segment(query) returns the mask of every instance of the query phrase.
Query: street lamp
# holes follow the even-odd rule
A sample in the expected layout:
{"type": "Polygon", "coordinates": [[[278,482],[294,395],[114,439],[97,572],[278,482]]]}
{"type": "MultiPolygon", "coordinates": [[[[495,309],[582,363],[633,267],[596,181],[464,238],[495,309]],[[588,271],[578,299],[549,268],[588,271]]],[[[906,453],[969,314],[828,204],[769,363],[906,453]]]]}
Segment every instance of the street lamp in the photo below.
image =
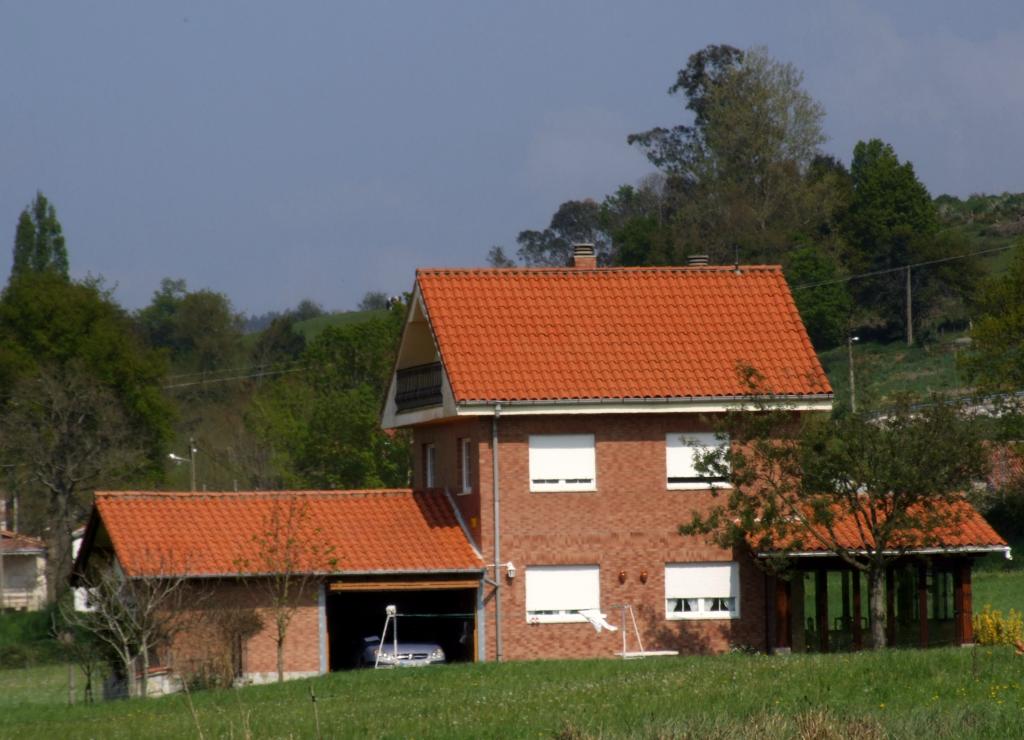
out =
{"type": "Polygon", "coordinates": [[[176,463],[189,463],[190,467],[190,475],[191,491],[195,493],[196,487],[195,457],[197,450],[195,445],[194,438],[190,437],[189,442],[189,457],[185,457],[179,456],[173,453],[169,453],[169,459],[176,463]]]}
{"type": "Polygon", "coordinates": [[[856,414],[855,380],[853,356],[853,344],[859,340],[858,336],[849,335],[848,338],[848,355],[849,377],[851,411],[856,414]]]}

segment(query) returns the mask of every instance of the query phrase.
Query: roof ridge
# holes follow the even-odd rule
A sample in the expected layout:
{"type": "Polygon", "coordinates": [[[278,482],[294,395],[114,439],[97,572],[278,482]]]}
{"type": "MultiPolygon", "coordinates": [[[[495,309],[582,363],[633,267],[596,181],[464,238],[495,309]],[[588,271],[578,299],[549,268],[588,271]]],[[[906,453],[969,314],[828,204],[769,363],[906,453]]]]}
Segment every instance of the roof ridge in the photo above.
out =
{"type": "Polygon", "coordinates": [[[345,496],[371,496],[408,495],[415,492],[410,488],[377,488],[373,489],[342,489],[338,490],[328,489],[272,490],[240,491],[166,491],[142,490],[96,491],[96,498],[147,498],[151,499],[164,498],[194,499],[199,500],[207,498],[270,498],[292,496],[320,496],[324,497],[345,496]]]}
{"type": "Polygon", "coordinates": [[[625,273],[634,274],[653,273],[657,274],[672,273],[736,273],[742,275],[746,272],[759,272],[782,273],[782,266],[778,264],[741,264],[737,272],[737,265],[673,266],[618,266],[587,268],[582,269],[570,266],[552,267],[522,267],[500,268],[478,267],[420,267],[416,269],[417,276],[421,274],[484,274],[503,275],[526,274],[534,275],[541,274],[561,274],[584,275],[625,273]]]}

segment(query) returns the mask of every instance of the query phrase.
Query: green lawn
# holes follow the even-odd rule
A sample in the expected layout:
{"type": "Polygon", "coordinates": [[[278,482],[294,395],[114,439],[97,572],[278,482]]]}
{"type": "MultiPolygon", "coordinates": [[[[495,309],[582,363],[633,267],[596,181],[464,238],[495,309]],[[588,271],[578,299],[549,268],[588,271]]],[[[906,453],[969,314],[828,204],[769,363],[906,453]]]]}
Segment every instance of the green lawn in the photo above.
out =
{"type": "MultiPolygon", "coordinates": [[[[1003,738],[1020,736],[1024,721],[1024,660],[1003,648],[948,648],[851,654],[779,656],[735,655],[649,659],[645,661],[567,661],[443,666],[419,670],[345,672],[311,680],[232,691],[196,692],[192,697],[203,737],[258,737],[316,737],[310,689],[315,690],[323,737],[523,737],[880,738],[884,737],[1003,738]]],[[[67,666],[55,665],[0,671],[0,738],[69,738],[198,737],[197,723],[184,696],[67,707],[67,666]]],[[[1024,608],[1024,571],[987,568],[975,571],[974,601],[977,612],[990,603],[996,609],[1024,608]]],[[[81,676],[75,676],[81,700],[81,676]]]]}
{"type": "Polygon", "coordinates": [[[193,694],[195,719],[184,696],[67,707],[59,684],[64,675],[59,667],[0,673],[0,737],[30,738],[198,737],[245,737],[247,727],[254,737],[316,737],[315,718],[308,691],[314,688],[324,737],[773,737],[854,737],[1005,738],[1018,736],[1024,723],[1024,662],[1007,649],[950,649],[819,656],[765,656],[735,655],[649,659],[645,661],[598,660],[443,666],[417,670],[351,672],[287,684],[193,694]]]}
{"type": "Polygon", "coordinates": [[[972,584],[974,612],[979,612],[987,605],[1006,614],[1011,608],[1024,613],[1024,570],[980,570],[975,572],[972,584]]]}

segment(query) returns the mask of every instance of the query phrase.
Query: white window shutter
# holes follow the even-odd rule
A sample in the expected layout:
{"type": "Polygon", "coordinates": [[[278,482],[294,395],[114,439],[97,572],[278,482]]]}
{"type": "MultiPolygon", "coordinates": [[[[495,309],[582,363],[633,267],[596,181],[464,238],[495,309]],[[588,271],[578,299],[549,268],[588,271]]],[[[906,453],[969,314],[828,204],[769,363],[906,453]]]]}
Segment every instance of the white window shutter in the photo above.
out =
{"type": "Polygon", "coordinates": [[[739,595],[740,591],[738,562],[709,562],[705,563],[665,564],[665,592],[668,616],[672,618],[707,618],[736,617],[739,613],[739,595]],[[726,610],[715,609],[711,601],[716,599],[728,599],[726,610]],[[684,600],[689,608],[684,608],[675,600],[684,600]]]}
{"type": "Polygon", "coordinates": [[[695,432],[677,433],[673,432],[666,435],[666,478],[670,487],[675,484],[685,485],[694,483],[685,479],[715,478],[710,475],[701,473],[696,469],[695,458],[728,445],[728,441],[721,439],[713,432],[695,432]]]}
{"type": "Polygon", "coordinates": [[[574,435],[530,435],[529,440],[529,472],[532,490],[593,490],[596,477],[595,438],[593,434],[576,434],[574,435]]]}
{"type": "MultiPolygon", "coordinates": [[[[569,565],[567,566],[527,566],[525,573],[526,605],[527,612],[572,612],[600,607],[600,570],[598,565],[569,565]]],[[[570,621],[578,621],[575,616],[570,621]]]]}

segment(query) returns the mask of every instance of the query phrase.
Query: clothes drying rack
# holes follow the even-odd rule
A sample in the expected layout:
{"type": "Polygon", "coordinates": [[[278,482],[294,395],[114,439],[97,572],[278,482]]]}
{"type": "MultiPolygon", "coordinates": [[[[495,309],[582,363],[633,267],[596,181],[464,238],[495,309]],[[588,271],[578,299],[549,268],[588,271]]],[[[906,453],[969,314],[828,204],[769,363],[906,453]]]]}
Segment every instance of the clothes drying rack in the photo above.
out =
{"type": "Polygon", "coordinates": [[[622,651],[614,653],[625,659],[641,659],[646,657],[669,656],[679,655],[677,650],[645,650],[642,640],[633,608],[631,604],[611,605],[612,610],[618,608],[621,612],[622,651]],[[628,614],[636,641],[638,650],[628,650],[628,643],[627,614],[628,614]]]}

